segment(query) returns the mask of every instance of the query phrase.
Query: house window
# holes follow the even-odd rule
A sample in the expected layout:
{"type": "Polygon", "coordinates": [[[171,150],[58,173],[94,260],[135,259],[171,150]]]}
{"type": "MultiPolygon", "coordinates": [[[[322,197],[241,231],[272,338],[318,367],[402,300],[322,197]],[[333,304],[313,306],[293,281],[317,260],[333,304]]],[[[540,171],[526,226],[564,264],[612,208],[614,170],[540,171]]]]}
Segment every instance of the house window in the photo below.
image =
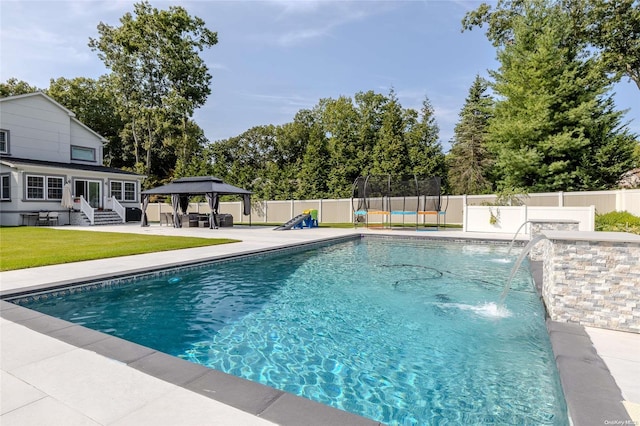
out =
{"type": "Polygon", "coordinates": [[[124,182],[124,200],[127,201],[136,201],[136,184],[133,182],[124,182]]]}
{"type": "Polygon", "coordinates": [[[1,175],[0,178],[1,187],[0,194],[0,199],[3,200],[10,200],[10,175],[1,175]]]}
{"type": "Polygon", "coordinates": [[[0,154],[8,154],[9,152],[9,131],[0,129],[0,154]]]}
{"type": "Polygon", "coordinates": [[[92,148],[77,146],[71,145],[71,160],[85,161],[96,162],[96,149],[92,148]]]}
{"type": "Polygon", "coordinates": [[[26,190],[27,198],[32,200],[37,199],[44,199],[44,177],[40,176],[27,176],[27,183],[26,190]]]}
{"type": "Polygon", "coordinates": [[[110,193],[112,197],[120,201],[136,201],[136,182],[116,181],[110,181],[110,193]]]}
{"type": "Polygon", "coordinates": [[[26,178],[26,196],[27,200],[46,200],[44,199],[59,200],[62,198],[63,186],[64,185],[62,177],[49,177],[32,175],[28,175],[26,178]]]}
{"type": "Polygon", "coordinates": [[[110,184],[110,191],[111,197],[112,197],[118,200],[122,200],[122,182],[116,181],[111,181],[110,184]]]}
{"type": "Polygon", "coordinates": [[[63,187],[63,179],[58,177],[47,177],[47,199],[62,199],[63,187]]]}

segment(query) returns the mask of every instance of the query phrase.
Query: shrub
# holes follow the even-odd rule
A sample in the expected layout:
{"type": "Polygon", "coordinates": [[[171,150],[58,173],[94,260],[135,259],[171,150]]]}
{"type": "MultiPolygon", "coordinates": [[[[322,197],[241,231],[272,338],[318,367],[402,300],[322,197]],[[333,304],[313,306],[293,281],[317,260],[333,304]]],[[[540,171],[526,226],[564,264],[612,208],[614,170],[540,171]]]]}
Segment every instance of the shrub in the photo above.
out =
{"type": "Polygon", "coordinates": [[[604,214],[596,214],[595,223],[595,230],[600,231],[627,232],[638,234],[640,234],[640,218],[626,211],[620,212],[611,212],[604,214]]]}

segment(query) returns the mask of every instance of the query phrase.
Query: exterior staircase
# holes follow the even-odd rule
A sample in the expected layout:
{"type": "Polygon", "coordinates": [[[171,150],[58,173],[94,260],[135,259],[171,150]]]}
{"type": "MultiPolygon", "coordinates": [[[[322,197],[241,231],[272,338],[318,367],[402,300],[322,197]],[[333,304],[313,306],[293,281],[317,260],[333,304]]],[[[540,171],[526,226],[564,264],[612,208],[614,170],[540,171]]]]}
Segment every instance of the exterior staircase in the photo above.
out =
{"type": "MultiPolygon", "coordinates": [[[[94,210],[94,226],[107,225],[115,225],[122,224],[123,222],[119,215],[115,211],[109,210],[94,210]]],[[[79,211],[74,211],[70,216],[70,220],[72,225],[81,226],[92,226],[87,216],[83,212],[79,211]]]]}
{"type": "Polygon", "coordinates": [[[94,226],[107,225],[117,225],[123,223],[122,219],[115,211],[111,210],[96,210],[94,213],[94,226]]]}

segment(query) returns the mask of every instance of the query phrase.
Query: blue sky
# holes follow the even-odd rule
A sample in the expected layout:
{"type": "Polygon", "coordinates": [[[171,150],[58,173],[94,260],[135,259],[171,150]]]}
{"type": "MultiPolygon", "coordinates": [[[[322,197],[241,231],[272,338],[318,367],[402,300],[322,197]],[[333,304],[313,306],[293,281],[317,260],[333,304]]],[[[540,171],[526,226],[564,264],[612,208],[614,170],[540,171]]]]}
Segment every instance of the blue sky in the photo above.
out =
{"type": "MultiPolygon", "coordinates": [[[[219,43],[202,54],[212,74],[212,95],[194,117],[210,141],[236,136],[253,126],[291,122],[297,110],[314,107],[321,98],[351,96],[358,92],[371,90],[387,95],[392,87],[405,108],[419,109],[426,95],[434,107],[443,146],[446,152],[459,114],[475,75],[488,76],[487,69],[497,69],[496,51],[487,40],[482,29],[462,33],[460,23],[465,13],[476,8],[481,2],[468,0],[384,1],[178,1],[150,1],[153,6],[161,9],[178,4],[205,21],[208,28],[218,33],[219,43]]],[[[28,1],[0,0],[0,81],[15,77],[41,88],[48,88],[50,78],[97,77],[108,72],[95,53],[87,45],[89,37],[96,37],[99,21],[116,27],[122,14],[133,10],[133,1],[28,1]]],[[[640,134],[640,90],[626,78],[614,87],[617,109],[630,109],[625,118],[633,132],[640,134]]]]}

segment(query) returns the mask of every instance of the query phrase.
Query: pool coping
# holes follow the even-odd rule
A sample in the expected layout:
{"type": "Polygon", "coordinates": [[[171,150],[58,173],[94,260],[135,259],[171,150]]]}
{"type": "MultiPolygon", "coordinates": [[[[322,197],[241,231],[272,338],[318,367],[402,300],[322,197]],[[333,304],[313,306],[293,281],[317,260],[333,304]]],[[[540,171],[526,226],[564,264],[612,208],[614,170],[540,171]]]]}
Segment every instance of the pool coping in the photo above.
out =
{"type": "MultiPolygon", "coordinates": [[[[36,292],[113,279],[113,273],[80,280],[68,280],[0,292],[0,316],[40,333],[118,361],[147,374],[267,420],[283,425],[324,425],[328,424],[379,425],[379,422],[257,383],[202,366],[131,342],[25,308],[3,300],[36,292]]],[[[597,424],[604,424],[612,419],[632,421],[623,405],[621,392],[582,326],[558,323],[547,320],[547,326],[572,425],[592,425],[597,418],[602,420],[597,424]]],[[[266,249],[249,250],[231,255],[220,255],[185,263],[166,264],[152,269],[156,271],[195,266],[213,261],[221,261],[337,242],[366,238],[406,239],[504,245],[508,242],[483,238],[402,236],[353,233],[347,236],[333,237],[298,243],[291,243],[266,249]]],[[[542,284],[542,262],[532,262],[532,274],[537,287],[542,284]]],[[[151,272],[149,268],[124,271],[119,277],[151,272]]]]}
{"type": "MultiPolygon", "coordinates": [[[[603,360],[598,354],[583,325],[553,321],[547,317],[546,322],[547,329],[566,402],[570,420],[574,426],[589,425],[624,424],[634,424],[622,402],[624,398],[610,371],[603,360]]],[[[530,261],[531,273],[539,296],[544,304],[541,294],[543,278],[543,261],[530,261]]]]}

